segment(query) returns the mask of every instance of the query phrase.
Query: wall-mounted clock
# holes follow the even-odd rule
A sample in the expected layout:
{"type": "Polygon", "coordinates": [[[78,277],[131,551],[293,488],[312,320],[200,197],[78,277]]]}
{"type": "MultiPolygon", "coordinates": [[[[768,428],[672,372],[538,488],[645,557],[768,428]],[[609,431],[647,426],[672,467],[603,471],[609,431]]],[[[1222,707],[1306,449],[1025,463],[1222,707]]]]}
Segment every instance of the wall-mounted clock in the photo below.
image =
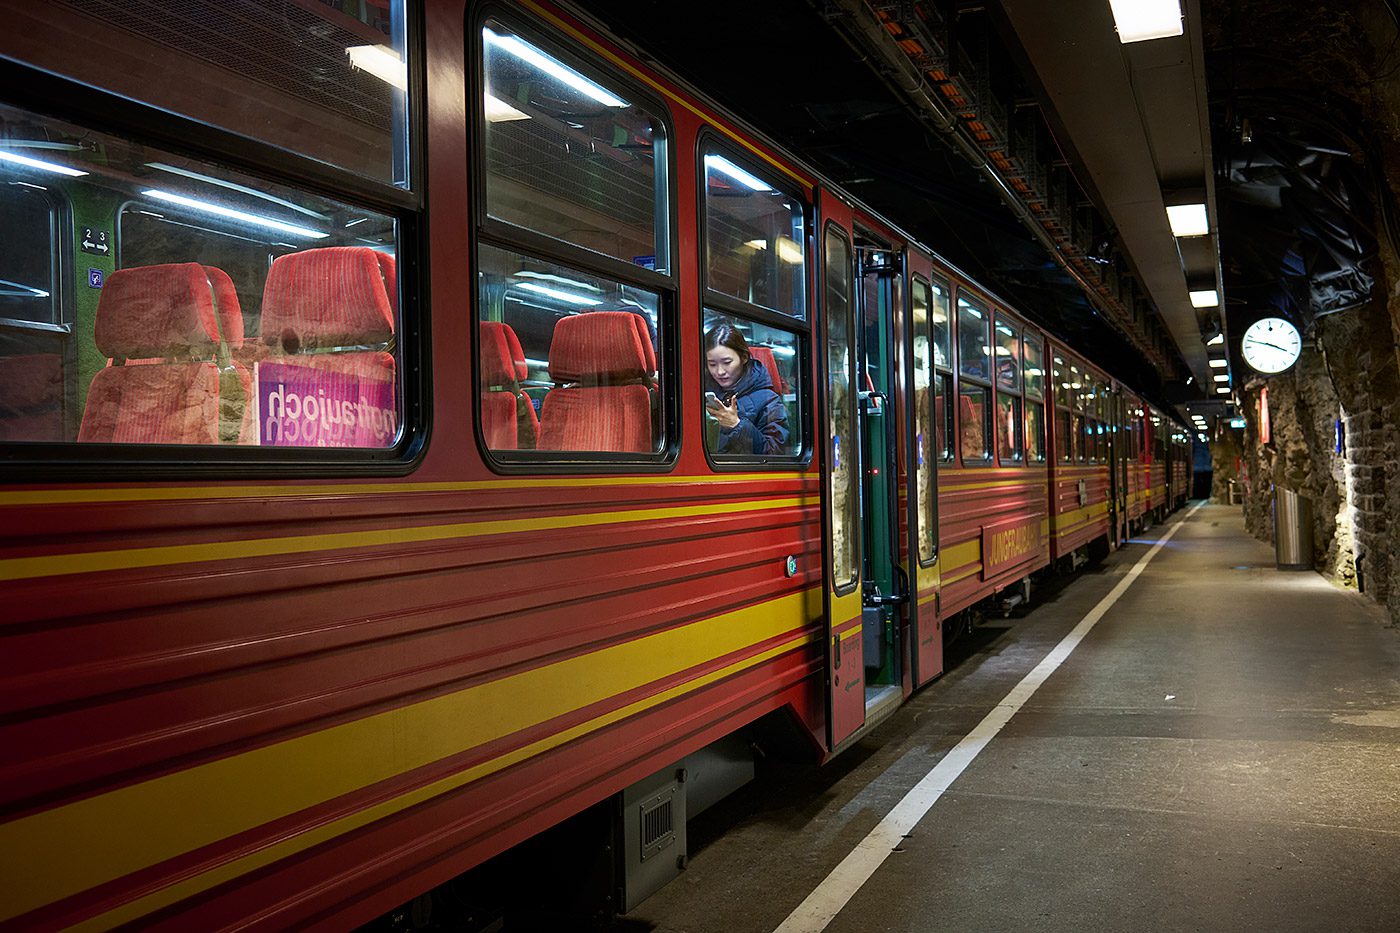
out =
{"type": "Polygon", "coordinates": [[[1285,371],[1298,360],[1301,350],[1301,337],[1296,327],[1289,321],[1276,317],[1265,317],[1251,324],[1244,333],[1241,344],[1242,357],[1250,367],[1263,374],[1273,374],[1285,371]]]}

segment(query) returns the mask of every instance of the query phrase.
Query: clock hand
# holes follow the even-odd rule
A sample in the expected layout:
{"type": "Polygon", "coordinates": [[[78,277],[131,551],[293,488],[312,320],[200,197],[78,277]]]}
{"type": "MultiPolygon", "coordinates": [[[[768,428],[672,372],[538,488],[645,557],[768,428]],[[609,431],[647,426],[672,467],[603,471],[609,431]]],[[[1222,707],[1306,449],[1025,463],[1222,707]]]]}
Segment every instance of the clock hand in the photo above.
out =
{"type": "Polygon", "coordinates": [[[1256,338],[1250,341],[1252,344],[1266,346],[1282,352],[1292,352],[1276,344],[1261,340],[1256,338]]]}

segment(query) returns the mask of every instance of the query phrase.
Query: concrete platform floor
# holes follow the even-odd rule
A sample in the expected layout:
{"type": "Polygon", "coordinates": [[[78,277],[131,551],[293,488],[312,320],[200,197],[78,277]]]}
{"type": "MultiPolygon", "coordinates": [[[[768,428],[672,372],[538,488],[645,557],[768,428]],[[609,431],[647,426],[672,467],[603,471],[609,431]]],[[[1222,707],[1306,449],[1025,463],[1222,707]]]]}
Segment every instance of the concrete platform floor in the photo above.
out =
{"type": "MultiPolygon", "coordinates": [[[[1364,597],[1335,588],[1314,574],[1275,571],[1271,548],[1246,536],[1237,507],[1207,506],[1196,512],[1061,666],[950,787],[832,921],[830,931],[1041,930],[1400,930],[1400,635],[1364,597]]],[[[1092,571],[1043,592],[1026,615],[981,629],[948,674],[916,695],[895,717],[826,767],[779,765],[692,824],[691,862],[685,874],[617,923],[620,931],[768,933],[776,928],[906,793],[1116,584],[1166,528],[1160,525],[1092,571]]]]}

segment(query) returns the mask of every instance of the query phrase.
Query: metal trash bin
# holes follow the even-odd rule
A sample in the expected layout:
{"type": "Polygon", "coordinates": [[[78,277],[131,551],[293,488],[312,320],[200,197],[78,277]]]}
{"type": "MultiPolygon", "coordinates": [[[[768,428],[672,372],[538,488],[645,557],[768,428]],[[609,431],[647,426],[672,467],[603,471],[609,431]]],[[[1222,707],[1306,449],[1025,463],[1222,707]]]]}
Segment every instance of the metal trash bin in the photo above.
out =
{"type": "Polygon", "coordinates": [[[1276,567],[1280,570],[1314,570],[1313,555],[1313,522],[1311,501],[1294,490],[1275,486],[1274,491],[1274,531],[1276,551],[1276,567]]]}

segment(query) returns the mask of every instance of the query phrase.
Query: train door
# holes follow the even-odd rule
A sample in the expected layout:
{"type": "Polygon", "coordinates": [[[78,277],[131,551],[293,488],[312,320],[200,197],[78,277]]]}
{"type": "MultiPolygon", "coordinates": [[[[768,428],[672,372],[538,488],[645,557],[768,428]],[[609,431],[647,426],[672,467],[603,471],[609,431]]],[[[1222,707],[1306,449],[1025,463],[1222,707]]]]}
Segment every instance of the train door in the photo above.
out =
{"type": "Polygon", "coordinates": [[[856,291],[857,432],[862,458],[860,493],[862,552],[862,641],[867,719],[901,699],[905,660],[904,651],[910,589],[900,531],[900,413],[909,409],[902,395],[904,380],[896,364],[903,342],[896,340],[896,328],[904,322],[903,252],[872,234],[858,229],[855,242],[857,286],[856,291]]]}
{"type": "Polygon", "coordinates": [[[823,188],[819,191],[821,259],[820,268],[824,350],[816,356],[824,362],[825,393],[822,461],[825,537],[828,568],[824,590],[827,656],[826,683],[828,746],[833,751],[864,725],[866,717],[862,597],[861,461],[857,412],[858,379],[856,323],[857,301],[851,207],[823,188]]]}
{"type": "Polygon", "coordinates": [[[908,311],[904,328],[904,370],[913,395],[904,421],[907,483],[908,564],[913,592],[907,605],[913,685],[920,686],[943,672],[943,643],[938,598],[940,587],[938,520],[938,465],[948,439],[944,436],[947,400],[951,392],[951,377],[941,371],[949,365],[947,339],[950,329],[950,288],[933,275],[932,258],[911,247],[905,257],[908,268],[908,311]]]}
{"type": "Polygon", "coordinates": [[[1115,548],[1124,546],[1129,536],[1128,497],[1128,455],[1131,439],[1127,429],[1127,420],[1125,416],[1125,404],[1121,388],[1114,386],[1110,398],[1110,415],[1112,422],[1110,452],[1110,526],[1112,530],[1112,543],[1115,548]]]}

